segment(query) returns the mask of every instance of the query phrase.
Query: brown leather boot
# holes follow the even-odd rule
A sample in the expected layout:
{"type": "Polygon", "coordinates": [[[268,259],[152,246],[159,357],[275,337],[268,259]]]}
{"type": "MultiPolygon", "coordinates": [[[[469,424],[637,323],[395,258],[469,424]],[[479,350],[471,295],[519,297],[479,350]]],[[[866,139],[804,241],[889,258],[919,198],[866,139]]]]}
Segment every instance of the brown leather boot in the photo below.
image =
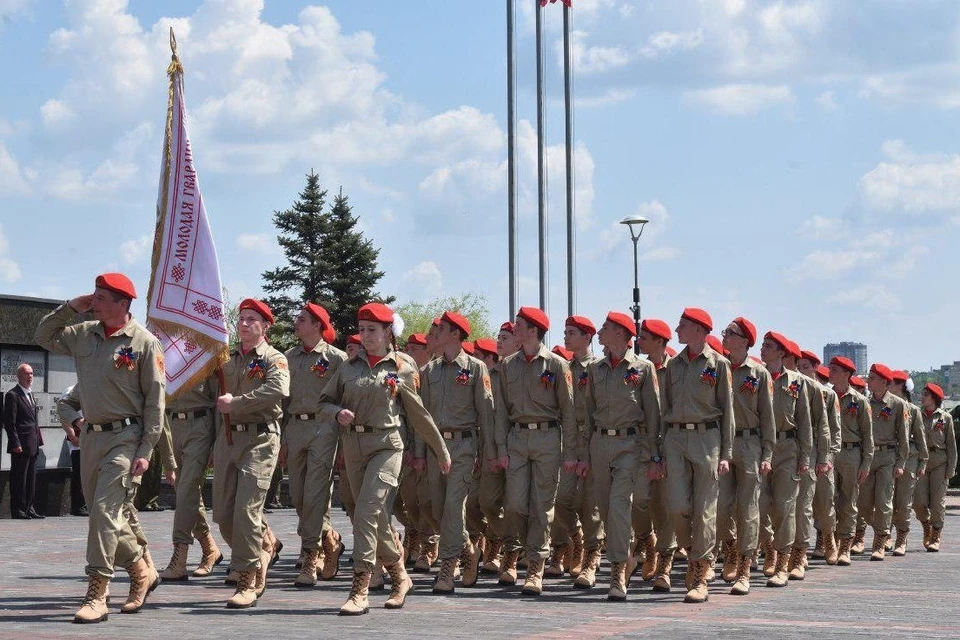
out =
{"type": "Polygon", "coordinates": [[[850,566],[851,562],[851,549],[853,538],[849,537],[845,538],[840,538],[836,564],[839,566],[850,566]]]}
{"type": "Polygon", "coordinates": [[[566,565],[570,575],[577,578],[584,567],[586,554],[584,546],[584,537],[582,529],[578,528],[572,536],[572,545],[571,558],[568,564],[566,565]]]}
{"type": "Polygon", "coordinates": [[[197,539],[201,547],[202,555],[200,563],[196,569],[191,573],[195,577],[204,577],[209,576],[212,572],[214,567],[220,564],[223,560],[223,556],[212,534],[208,531],[205,535],[197,539]]]}
{"type": "Polygon", "coordinates": [[[121,613],[136,613],[140,611],[149,593],[156,589],[160,582],[160,578],[156,570],[150,567],[145,560],[141,558],[126,568],[130,576],[130,588],[127,600],[121,608],[121,613]]]}
{"type": "Polygon", "coordinates": [[[256,606],[257,601],[256,580],[257,571],[256,568],[238,572],[236,588],[234,595],[226,602],[226,607],[230,609],[243,609],[256,606]]]}
{"type": "Polygon", "coordinates": [[[939,552],[941,543],[941,536],[942,528],[935,527],[931,527],[931,534],[929,543],[926,548],[928,552],[939,552]]]}
{"type": "Polygon", "coordinates": [[[459,558],[455,557],[443,559],[440,565],[440,570],[432,590],[433,594],[453,594],[455,591],[454,575],[459,558]]]}
{"type": "Polygon", "coordinates": [[[412,527],[406,526],[404,532],[404,536],[405,564],[412,565],[419,557],[422,550],[422,538],[419,532],[412,527]]]}
{"type": "Polygon", "coordinates": [[[299,570],[302,568],[307,556],[307,548],[301,547],[299,555],[297,560],[295,563],[295,568],[299,570]]]}
{"type": "Polygon", "coordinates": [[[923,545],[925,549],[929,545],[932,528],[928,520],[921,522],[923,533],[923,545]]]}
{"type": "Polygon", "coordinates": [[[904,530],[897,528],[897,533],[896,540],[892,554],[894,556],[900,557],[905,555],[907,551],[908,530],[904,530]]]}
{"type": "Polygon", "coordinates": [[[837,540],[832,530],[821,534],[823,546],[823,556],[828,565],[836,565],[838,558],[838,553],[837,540]]]}
{"type": "Polygon", "coordinates": [[[438,550],[439,540],[435,542],[423,545],[420,556],[415,562],[413,570],[414,573],[430,573],[432,566],[436,563],[438,556],[438,550]]]}
{"type": "Polygon", "coordinates": [[[667,552],[659,554],[652,585],[652,591],[663,593],[670,592],[671,588],[670,575],[672,568],[674,553],[667,552]]]}
{"type": "Polygon", "coordinates": [[[320,559],[320,554],[319,549],[304,549],[303,563],[299,573],[294,582],[294,586],[299,587],[311,587],[316,584],[318,576],[318,563],[320,559]]]}
{"type": "Polygon", "coordinates": [[[413,587],[413,583],[406,571],[402,561],[398,561],[385,567],[391,578],[392,586],[390,596],[384,604],[384,608],[389,609],[401,609],[404,605],[406,596],[413,587]]]}
{"type": "Polygon", "coordinates": [[[167,567],[159,576],[166,581],[185,581],[189,579],[186,565],[189,545],[182,543],[175,543],[172,556],[167,567]]]}
{"type": "Polygon", "coordinates": [[[788,567],[791,555],[785,552],[776,552],[776,561],[773,574],[767,581],[766,586],[771,587],[785,587],[789,579],[788,567]]]}
{"type": "Polygon", "coordinates": [[[536,596],[541,596],[543,589],[542,581],[545,561],[541,558],[529,558],[526,573],[524,584],[521,591],[521,595],[536,596]]]}
{"type": "Polygon", "coordinates": [[[371,577],[368,586],[368,591],[381,591],[385,589],[385,570],[382,564],[378,561],[371,573],[371,577]]]}
{"type": "Polygon", "coordinates": [[[474,542],[471,539],[464,548],[461,555],[461,560],[463,567],[463,572],[461,578],[461,584],[465,587],[473,587],[477,582],[479,575],[479,569],[483,554],[479,541],[474,542]]]}
{"type": "Polygon", "coordinates": [[[608,601],[621,602],[626,601],[627,597],[626,568],[624,563],[611,563],[610,584],[607,597],[608,601]]]}
{"type": "Polygon", "coordinates": [[[777,552],[773,547],[773,541],[768,541],[765,545],[763,573],[768,578],[773,576],[776,571],[777,557],[777,552]]]}
{"type": "Polygon", "coordinates": [[[724,552],[724,562],[721,572],[721,576],[724,581],[731,584],[737,577],[737,569],[739,561],[739,553],[736,548],[736,540],[726,540],[723,542],[724,552]]]}
{"type": "Polygon", "coordinates": [[[566,570],[566,566],[564,561],[567,556],[572,554],[572,544],[563,544],[554,546],[548,563],[544,571],[545,577],[559,577],[563,576],[566,570]]]}
{"type": "Polygon", "coordinates": [[[851,548],[851,554],[856,555],[863,553],[865,546],[865,536],[866,530],[857,528],[855,534],[851,548]]]}
{"type": "Polygon", "coordinates": [[[879,534],[875,532],[872,548],[872,553],[870,559],[872,561],[883,561],[885,557],[886,549],[885,550],[886,543],[890,536],[887,534],[879,534]]]}
{"type": "Polygon", "coordinates": [[[501,571],[499,575],[498,584],[505,586],[511,586],[516,584],[517,580],[517,564],[520,553],[519,551],[512,551],[505,554],[502,561],[501,571]]]}
{"type": "Polygon", "coordinates": [[[499,575],[501,568],[503,544],[501,540],[487,537],[485,543],[484,558],[484,562],[481,569],[482,573],[486,574],[499,575]]]}
{"type": "Polygon", "coordinates": [[[815,547],[812,553],[812,557],[816,559],[819,558],[825,558],[825,541],[824,534],[821,530],[817,530],[817,533],[815,543],[815,547]]]}
{"type": "Polygon", "coordinates": [[[703,603],[707,601],[709,597],[707,578],[708,570],[713,561],[709,560],[698,560],[690,563],[693,567],[691,578],[691,585],[684,599],[685,603],[703,603]]]}
{"type": "Polygon", "coordinates": [[[345,546],[342,541],[342,536],[332,528],[323,533],[321,543],[323,550],[323,560],[320,574],[321,580],[331,580],[337,576],[339,572],[340,562],[341,557],[345,550],[345,546]]]}
{"type": "Polygon", "coordinates": [[[73,623],[80,624],[97,623],[108,620],[107,596],[106,595],[109,579],[99,575],[90,575],[88,579],[88,589],[81,607],[74,616],[73,623]]]}
{"type": "Polygon", "coordinates": [[[646,562],[647,558],[645,542],[646,538],[638,538],[635,542],[626,561],[625,566],[629,579],[635,572],[639,568],[646,562]]]}
{"type": "Polygon", "coordinates": [[[354,572],[352,586],[347,601],[340,608],[338,615],[345,616],[356,616],[365,614],[369,612],[369,602],[368,598],[371,573],[367,571],[354,572]]]}
{"type": "Polygon", "coordinates": [[[803,580],[805,577],[805,572],[806,548],[799,546],[792,546],[790,556],[789,554],[788,571],[790,580],[803,580]]]}
{"type": "Polygon", "coordinates": [[[239,571],[231,568],[228,573],[224,580],[224,584],[228,586],[236,586],[238,582],[239,576],[239,571]]]}
{"type": "Polygon", "coordinates": [[[752,561],[752,554],[743,555],[738,553],[737,571],[736,578],[730,592],[731,595],[747,595],[750,591],[750,573],[752,561]]]}
{"type": "Polygon", "coordinates": [[[674,553],[674,560],[687,560],[689,555],[688,548],[684,547],[678,547],[674,553]]]}
{"type": "Polygon", "coordinates": [[[268,544],[264,540],[264,548],[261,548],[259,568],[255,572],[255,581],[254,586],[256,594],[258,598],[262,596],[266,589],[266,580],[272,554],[273,545],[268,544]]]}
{"type": "Polygon", "coordinates": [[[644,539],[644,559],[641,566],[641,580],[646,581],[651,580],[655,574],[658,558],[657,544],[658,540],[656,534],[653,533],[644,539]]]}
{"type": "Polygon", "coordinates": [[[574,582],[574,587],[580,589],[588,589],[593,587],[596,582],[596,574],[599,568],[601,554],[599,549],[593,549],[588,552],[587,558],[583,565],[582,569],[574,582]]]}

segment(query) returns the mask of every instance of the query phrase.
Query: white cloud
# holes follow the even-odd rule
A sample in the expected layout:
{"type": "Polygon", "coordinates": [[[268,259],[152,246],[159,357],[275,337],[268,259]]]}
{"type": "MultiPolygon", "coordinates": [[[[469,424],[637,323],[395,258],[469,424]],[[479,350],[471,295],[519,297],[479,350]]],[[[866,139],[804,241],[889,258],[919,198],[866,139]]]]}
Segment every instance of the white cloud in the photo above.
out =
{"type": "MultiPolygon", "coordinates": [[[[570,33],[571,45],[571,53],[575,72],[580,75],[586,76],[604,73],[624,66],[630,63],[635,55],[624,47],[614,46],[588,46],[586,42],[589,35],[586,31],[575,30],[570,33]]],[[[557,41],[556,46],[558,58],[562,60],[562,41],[557,41]]]]}
{"type": "Polygon", "coordinates": [[[683,32],[673,32],[665,31],[659,32],[649,37],[646,45],[640,49],[641,55],[649,59],[656,59],[675,52],[695,49],[703,43],[704,37],[702,28],[695,31],[683,32]]]}
{"type": "Polygon", "coordinates": [[[839,107],[836,102],[834,91],[825,91],[819,94],[815,100],[816,103],[821,109],[829,111],[835,110],[839,107]]]}
{"type": "Polygon", "coordinates": [[[889,311],[898,309],[901,305],[899,298],[888,290],[886,286],[879,284],[865,284],[855,287],[847,288],[831,295],[826,298],[825,302],[830,305],[847,306],[877,310],[889,311]]]}
{"type": "Polygon", "coordinates": [[[422,261],[403,274],[402,281],[416,286],[421,295],[435,295],[441,291],[442,287],[442,274],[437,264],[432,261],[422,261]]]}
{"type": "Polygon", "coordinates": [[[75,119],[76,115],[67,104],[59,100],[53,99],[48,99],[41,108],[41,117],[45,126],[49,128],[56,128],[70,123],[75,119]]]}
{"type": "Polygon", "coordinates": [[[831,218],[818,215],[815,215],[803,223],[801,229],[805,235],[815,238],[831,238],[836,236],[845,226],[843,220],[836,218],[831,218]]]}
{"type": "Polygon", "coordinates": [[[10,246],[2,225],[0,225],[0,280],[8,284],[12,284],[20,280],[22,275],[18,263],[9,255],[10,246]]]}
{"type": "Polygon", "coordinates": [[[151,256],[153,244],[153,234],[146,234],[138,238],[126,241],[121,244],[121,256],[125,264],[130,265],[140,262],[145,259],[147,259],[151,256]]]}
{"type": "Polygon", "coordinates": [[[280,251],[276,235],[269,233],[261,233],[257,234],[247,233],[237,235],[236,241],[237,245],[242,249],[249,251],[253,251],[267,255],[272,255],[280,251]]]}
{"type": "Polygon", "coordinates": [[[648,251],[641,251],[639,256],[640,260],[644,262],[667,261],[677,259],[682,255],[682,251],[678,247],[665,246],[657,247],[648,251]]]}
{"type": "Polygon", "coordinates": [[[619,103],[632,99],[637,95],[637,89],[633,88],[610,88],[601,94],[589,96],[575,96],[574,101],[575,109],[586,108],[597,108],[619,103]]]}
{"type": "Polygon", "coordinates": [[[913,215],[936,213],[956,214],[960,209],[960,154],[919,155],[912,152],[902,141],[892,140],[884,143],[883,152],[889,161],[883,161],[861,178],[857,187],[865,205],[881,212],[892,213],[902,212],[913,215]]]}
{"type": "Polygon", "coordinates": [[[25,172],[21,170],[19,163],[10,153],[1,140],[0,142],[0,194],[5,195],[26,195],[30,193],[30,188],[26,179],[25,172]]]}
{"type": "Polygon", "coordinates": [[[731,84],[712,88],[684,92],[684,100],[704,105],[720,113],[739,116],[752,115],[765,108],[773,105],[794,102],[794,95],[791,89],[785,85],[772,86],[753,84],[731,84]]]}

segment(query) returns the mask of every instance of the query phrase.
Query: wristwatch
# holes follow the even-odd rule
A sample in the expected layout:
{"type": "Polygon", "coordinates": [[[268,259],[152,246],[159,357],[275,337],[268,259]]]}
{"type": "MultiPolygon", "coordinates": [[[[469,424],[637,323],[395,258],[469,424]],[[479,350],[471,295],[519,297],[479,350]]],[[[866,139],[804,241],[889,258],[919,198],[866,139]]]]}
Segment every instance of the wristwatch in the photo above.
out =
{"type": "Polygon", "coordinates": [[[658,454],[659,455],[652,456],[650,460],[654,463],[659,464],[663,461],[662,456],[658,454]]]}

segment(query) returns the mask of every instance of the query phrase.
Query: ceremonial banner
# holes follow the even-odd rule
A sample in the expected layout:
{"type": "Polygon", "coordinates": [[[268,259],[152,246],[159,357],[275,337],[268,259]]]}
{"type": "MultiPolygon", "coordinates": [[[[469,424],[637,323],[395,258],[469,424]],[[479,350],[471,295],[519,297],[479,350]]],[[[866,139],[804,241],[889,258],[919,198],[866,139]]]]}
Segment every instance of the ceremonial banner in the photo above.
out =
{"type": "Polygon", "coordinates": [[[157,217],[152,259],[152,273],[148,298],[147,324],[160,340],[164,350],[166,373],[166,391],[170,395],[196,384],[214,372],[228,357],[228,335],[216,249],[206,215],[186,124],[186,108],[183,92],[183,69],[176,55],[176,42],[171,29],[172,61],[168,68],[170,88],[157,206],[157,217]]]}

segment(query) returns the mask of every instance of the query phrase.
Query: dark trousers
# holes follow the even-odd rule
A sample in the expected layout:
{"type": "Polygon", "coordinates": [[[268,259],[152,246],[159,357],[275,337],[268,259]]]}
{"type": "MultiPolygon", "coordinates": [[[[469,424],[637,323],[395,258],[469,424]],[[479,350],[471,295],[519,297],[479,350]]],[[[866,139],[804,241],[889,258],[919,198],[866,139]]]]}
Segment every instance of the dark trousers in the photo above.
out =
{"type": "Polygon", "coordinates": [[[33,509],[35,487],[37,454],[29,455],[12,453],[11,458],[10,483],[10,496],[11,514],[15,515],[19,512],[26,512],[33,509]]]}
{"type": "Polygon", "coordinates": [[[85,502],[83,494],[80,467],[80,449],[71,451],[71,464],[72,468],[71,479],[71,512],[75,513],[81,511],[85,506],[85,502]]]}

